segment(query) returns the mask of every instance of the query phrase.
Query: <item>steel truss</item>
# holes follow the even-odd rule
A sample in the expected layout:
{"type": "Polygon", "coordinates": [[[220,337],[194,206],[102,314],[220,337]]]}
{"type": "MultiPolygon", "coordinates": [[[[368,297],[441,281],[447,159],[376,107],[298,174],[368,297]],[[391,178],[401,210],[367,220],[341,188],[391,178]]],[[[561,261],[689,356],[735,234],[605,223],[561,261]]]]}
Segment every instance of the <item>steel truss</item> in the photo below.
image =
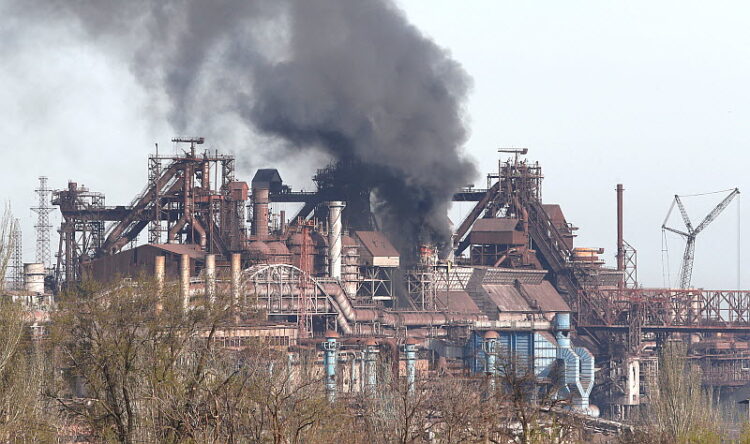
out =
{"type": "Polygon", "coordinates": [[[687,332],[707,332],[716,331],[750,333],[750,291],[623,288],[625,289],[599,289],[580,293],[579,302],[579,326],[588,329],[605,328],[620,329],[638,326],[644,331],[687,332]]]}

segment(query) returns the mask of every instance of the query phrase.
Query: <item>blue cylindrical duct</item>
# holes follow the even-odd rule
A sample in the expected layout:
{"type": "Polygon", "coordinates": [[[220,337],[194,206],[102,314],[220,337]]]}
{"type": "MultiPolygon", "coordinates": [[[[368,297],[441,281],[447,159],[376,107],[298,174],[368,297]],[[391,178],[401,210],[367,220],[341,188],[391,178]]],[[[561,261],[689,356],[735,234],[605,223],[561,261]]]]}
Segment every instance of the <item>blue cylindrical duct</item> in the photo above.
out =
{"type": "Polygon", "coordinates": [[[554,319],[555,337],[558,343],[558,347],[563,348],[567,348],[571,347],[569,334],[570,328],[570,313],[557,313],[554,319]]]}
{"type": "Polygon", "coordinates": [[[556,313],[554,320],[555,330],[570,330],[571,326],[570,325],[570,313],[556,313]]]}
{"type": "Polygon", "coordinates": [[[336,370],[338,345],[337,340],[338,334],[330,331],[326,333],[326,342],[323,343],[324,355],[325,379],[326,394],[330,402],[334,402],[336,398],[336,370]]]}

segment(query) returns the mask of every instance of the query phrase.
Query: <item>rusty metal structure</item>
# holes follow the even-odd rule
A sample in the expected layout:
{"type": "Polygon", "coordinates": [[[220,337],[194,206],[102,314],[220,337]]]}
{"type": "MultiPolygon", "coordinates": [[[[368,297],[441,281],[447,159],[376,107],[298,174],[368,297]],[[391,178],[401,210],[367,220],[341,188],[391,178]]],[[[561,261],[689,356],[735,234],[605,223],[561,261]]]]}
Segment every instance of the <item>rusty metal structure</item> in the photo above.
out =
{"type": "Polygon", "coordinates": [[[203,138],[174,138],[173,143],[188,144],[188,149],[180,155],[168,156],[158,154],[149,157],[149,180],[145,188],[127,205],[106,206],[104,194],[92,191],[74,182],[69,183],[67,189],[54,191],[52,203],[59,207],[63,220],[60,230],[60,242],[56,272],[57,280],[60,284],[80,281],[83,277],[83,266],[96,259],[116,254],[136,239],[148,225],[149,243],[159,243],[164,236],[168,244],[197,244],[206,252],[227,255],[231,252],[241,250],[245,238],[244,225],[244,213],[248,192],[247,184],[234,179],[234,157],[208,153],[197,153],[197,146],[203,144],[203,138]]]}
{"type": "Polygon", "coordinates": [[[648,399],[648,383],[657,371],[655,357],[664,341],[685,337],[693,345],[691,358],[705,367],[706,383],[732,385],[750,382],[746,364],[750,358],[750,292],[694,289],[646,288],[638,287],[636,250],[625,240],[623,186],[617,185],[617,268],[607,268],[601,257],[604,249],[575,246],[576,227],[567,220],[560,205],[542,201],[542,165],[526,160],[527,149],[502,149],[497,171],[488,174],[486,189],[457,189],[453,201],[474,203],[454,232],[452,253],[445,257],[438,256],[436,245],[418,244],[410,251],[398,251],[378,226],[369,202],[370,194],[343,161],[316,172],[316,191],[296,191],[284,184],[278,169],[258,169],[249,185],[235,177],[233,157],[199,150],[203,138],[174,138],[174,143],[186,148],[179,154],[149,156],[147,185],[128,205],[106,206],[104,195],[72,182],[52,195],[63,216],[56,274],[58,289],[87,278],[102,280],[154,271],[159,279],[178,279],[185,308],[205,298],[214,302],[221,293],[230,294],[237,328],[252,328],[259,319],[296,331],[295,336],[279,342],[310,341],[332,331],[344,338],[375,338],[389,350],[399,350],[394,344],[413,338],[425,339],[435,372],[487,371],[486,337],[494,338],[509,355],[527,358],[540,382],[549,383],[554,364],[588,369],[576,383],[576,405],[586,412],[590,396],[609,417],[623,417],[648,399]],[[291,219],[273,208],[278,203],[299,205],[291,219]],[[148,243],[137,245],[138,235],[147,229],[148,243]],[[599,371],[594,382],[594,360],[599,371]]]}

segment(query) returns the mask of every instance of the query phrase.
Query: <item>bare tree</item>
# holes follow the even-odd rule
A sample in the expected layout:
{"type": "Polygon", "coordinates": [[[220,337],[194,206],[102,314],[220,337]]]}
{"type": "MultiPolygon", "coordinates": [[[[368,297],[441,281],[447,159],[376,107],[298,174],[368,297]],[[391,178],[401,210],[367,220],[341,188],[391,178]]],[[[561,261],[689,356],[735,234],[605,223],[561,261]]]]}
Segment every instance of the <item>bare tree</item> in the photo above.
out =
{"type": "Polygon", "coordinates": [[[723,440],[718,412],[714,406],[708,392],[701,385],[702,372],[698,366],[689,364],[686,358],[687,348],[684,343],[668,342],[662,348],[659,359],[659,372],[656,386],[651,388],[652,394],[643,419],[643,426],[633,435],[623,437],[622,441],[659,444],[719,443],[723,440]]]}
{"type": "Polygon", "coordinates": [[[583,429],[574,416],[570,414],[569,400],[558,395],[562,387],[555,382],[561,379],[554,375],[562,368],[554,369],[549,382],[541,384],[528,363],[514,356],[497,360],[496,388],[490,395],[492,402],[497,404],[498,413],[495,428],[491,432],[490,442],[528,444],[555,443],[570,443],[579,440],[583,429]]]}
{"type": "Polygon", "coordinates": [[[24,312],[20,306],[7,300],[0,300],[0,442],[48,442],[54,434],[53,423],[46,414],[44,402],[41,397],[44,373],[43,358],[40,353],[35,352],[29,329],[24,320],[24,312]]]}
{"type": "Polygon", "coordinates": [[[12,235],[16,228],[17,223],[13,218],[9,204],[6,204],[2,216],[0,216],[0,291],[3,291],[6,281],[6,275],[8,267],[14,247],[12,239],[12,235]]]}

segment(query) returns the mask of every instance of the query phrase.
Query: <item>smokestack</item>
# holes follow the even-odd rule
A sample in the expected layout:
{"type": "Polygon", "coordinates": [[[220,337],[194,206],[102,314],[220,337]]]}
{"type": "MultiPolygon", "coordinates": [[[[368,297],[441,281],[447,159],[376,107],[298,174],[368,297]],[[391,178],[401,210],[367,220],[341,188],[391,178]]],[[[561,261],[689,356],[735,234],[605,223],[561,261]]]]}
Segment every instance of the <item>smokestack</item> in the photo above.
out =
{"type": "Polygon", "coordinates": [[[209,302],[212,306],[215,302],[216,290],[216,281],[215,254],[207,254],[205,258],[205,275],[206,293],[208,297],[209,302]]]}
{"type": "Polygon", "coordinates": [[[265,240],[268,236],[268,215],[269,189],[263,186],[259,186],[253,183],[252,195],[253,199],[253,213],[252,234],[255,235],[258,240],[265,240]]]}
{"type": "Polygon", "coordinates": [[[183,308],[186,312],[188,310],[190,302],[190,256],[186,254],[182,254],[180,262],[180,294],[182,301],[183,308]]]}
{"type": "Polygon", "coordinates": [[[624,270],[624,250],[623,227],[623,193],[624,189],[622,184],[617,184],[616,188],[617,198],[617,270],[622,271],[624,270]]]}
{"type": "Polygon", "coordinates": [[[331,277],[337,279],[341,279],[342,263],[342,257],[341,253],[342,247],[342,224],[341,215],[346,203],[339,201],[332,201],[328,203],[329,213],[329,272],[331,277]]]}

